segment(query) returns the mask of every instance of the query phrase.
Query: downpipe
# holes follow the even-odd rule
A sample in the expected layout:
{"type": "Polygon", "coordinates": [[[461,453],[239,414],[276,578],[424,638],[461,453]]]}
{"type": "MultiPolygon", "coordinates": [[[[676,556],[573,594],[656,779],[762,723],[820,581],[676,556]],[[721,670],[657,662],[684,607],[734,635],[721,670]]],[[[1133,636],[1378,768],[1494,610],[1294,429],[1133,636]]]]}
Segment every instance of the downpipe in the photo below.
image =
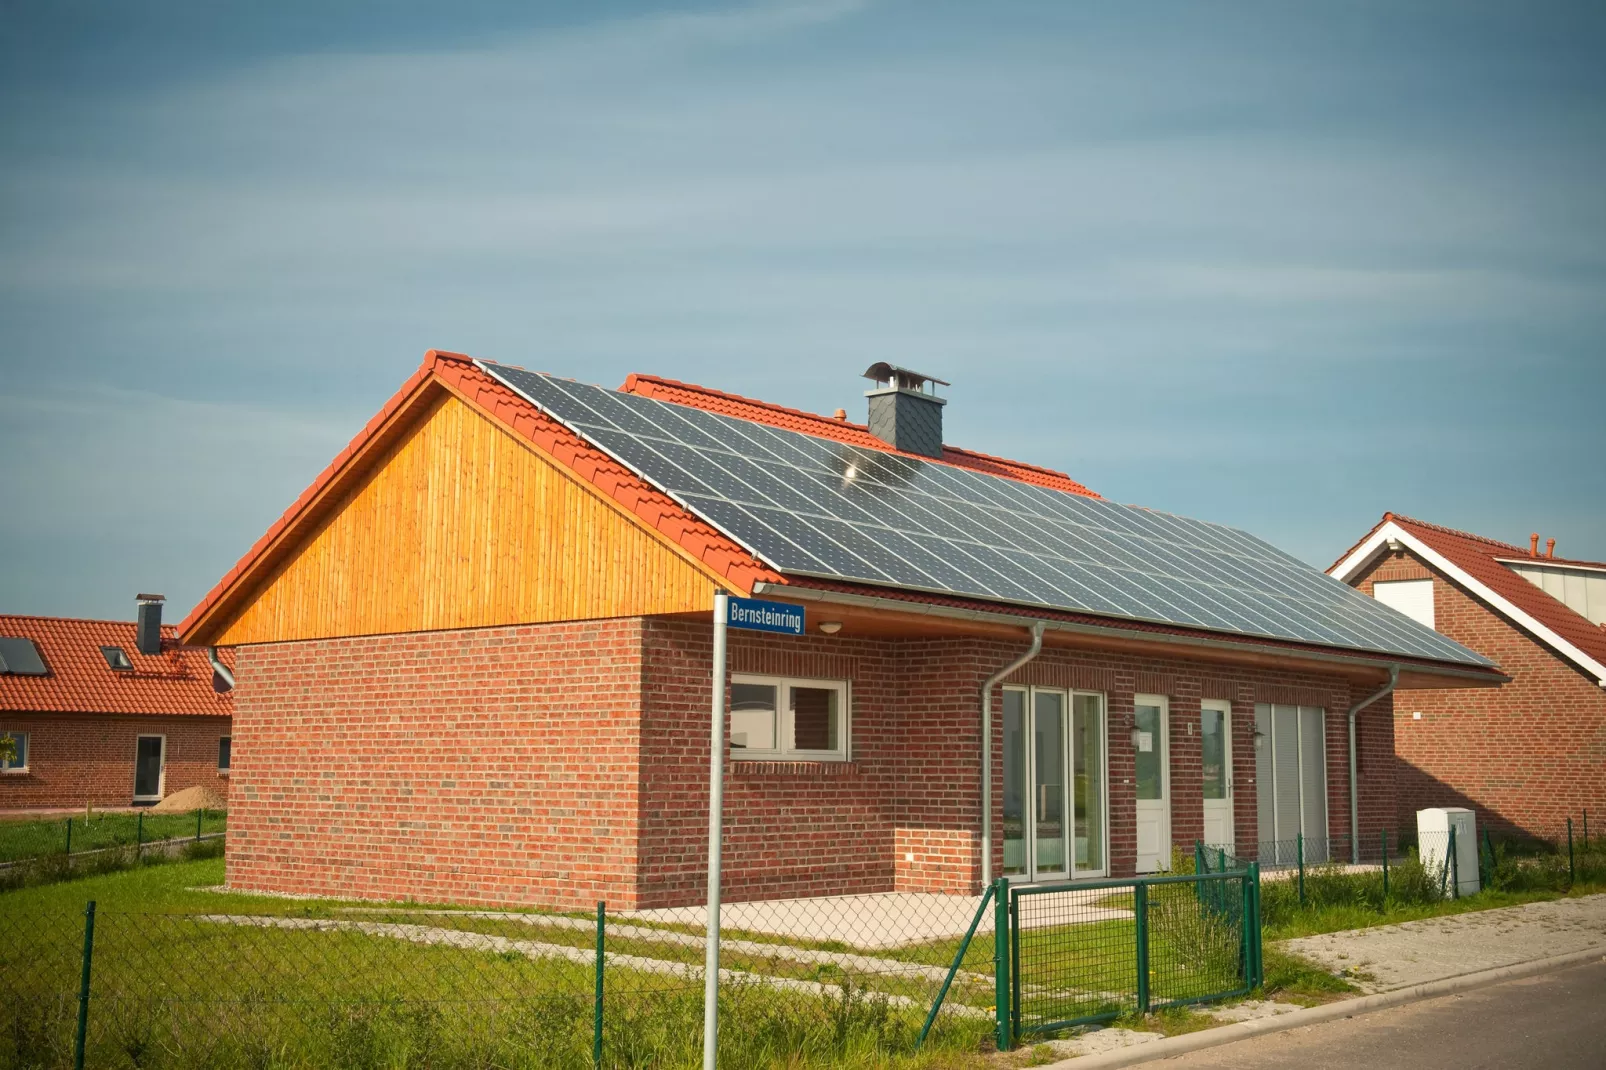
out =
{"type": "Polygon", "coordinates": [[[1359,865],[1358,798],[1357,769],[1357,713],[1393,692],[1397,686],[1399,677],[1399,665],[1391,665],[1389,671],[1389,682],[1377,691],[1350,708],[1347,715],[1351,856],[1352,864],[1359,865]]]}
{"type": "Polygon", "coordinates": [[[997,684],[1037,657],[1041,650],[1046,622],[1038,621],[1031,625],[1032,642],[1027,651],[1003,668],[988,677],[980,689],[981,780],[980,793],[981,856],[981,885],[984,890],[992,884],[991,798],[993,794],[991,772],[991,693],[997,684]]]}
{"type": "Polygon", "coordinates": [[[227,666],[222,662],[216,646],[208,646],[206,651],[209,662],[214,671],[232,692],[235,686],[235,678],[227,666]]]}

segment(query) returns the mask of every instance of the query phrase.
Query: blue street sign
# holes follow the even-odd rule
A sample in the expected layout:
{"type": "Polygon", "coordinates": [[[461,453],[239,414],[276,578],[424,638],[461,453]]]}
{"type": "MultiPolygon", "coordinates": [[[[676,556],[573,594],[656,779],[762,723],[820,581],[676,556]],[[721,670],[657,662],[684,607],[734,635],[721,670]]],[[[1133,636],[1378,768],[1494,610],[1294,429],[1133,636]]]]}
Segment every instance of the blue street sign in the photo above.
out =
{"type": "Polygon", "coordinates": [[[728,599],[727,624],[734,628],[782,633],[797,636],[804,634],[805,617],[804,608],[784,603],[742,598],[732,596],[728,599]]]}

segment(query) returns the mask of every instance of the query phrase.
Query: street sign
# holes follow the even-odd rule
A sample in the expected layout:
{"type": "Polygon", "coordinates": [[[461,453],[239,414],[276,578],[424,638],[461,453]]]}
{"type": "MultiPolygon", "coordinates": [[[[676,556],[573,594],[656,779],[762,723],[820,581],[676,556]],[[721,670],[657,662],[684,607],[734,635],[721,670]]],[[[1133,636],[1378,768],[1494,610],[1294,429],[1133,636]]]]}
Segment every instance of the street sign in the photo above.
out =
{"type": "Polygon", "coordinates": [[[735,597],[728,597],[727,622],[730,627],[751,630],[755,630],[801,636],[805,627],[805,613],[803,608],[785,603],[735,597]]]}

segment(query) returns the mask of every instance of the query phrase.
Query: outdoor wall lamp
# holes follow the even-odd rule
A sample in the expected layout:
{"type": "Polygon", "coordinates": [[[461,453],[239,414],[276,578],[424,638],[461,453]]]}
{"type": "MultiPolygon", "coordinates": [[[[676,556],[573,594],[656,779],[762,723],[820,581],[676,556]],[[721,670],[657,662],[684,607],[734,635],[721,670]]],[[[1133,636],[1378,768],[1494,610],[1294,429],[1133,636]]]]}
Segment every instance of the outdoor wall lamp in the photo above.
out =
{"type": "Polygon", "coordinates": [[[1263,750],[1265,734],[1257,724],[1254,731],[1254,745],[1257,750],[1263,750]]]}
{"type": "Polygon", "coordinates": [[[818,628],[823,634],[830,635],[835,635],[841,630],[842,626],[841,622],[835,621],[825,621],[819,623],[818,628]]]}

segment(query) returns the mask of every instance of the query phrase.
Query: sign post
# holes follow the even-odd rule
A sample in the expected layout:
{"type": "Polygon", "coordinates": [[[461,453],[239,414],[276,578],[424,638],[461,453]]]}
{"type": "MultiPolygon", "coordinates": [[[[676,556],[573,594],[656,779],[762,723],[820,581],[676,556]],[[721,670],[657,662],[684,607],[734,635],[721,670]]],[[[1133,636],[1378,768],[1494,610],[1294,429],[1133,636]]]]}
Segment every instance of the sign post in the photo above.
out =
{"type": "Polygon", "coordinates": [[[721,589],[714,595],[710,772],[708,870],[705,967],[704,1070],[716,1070],[718,1030],[718,989],[720,946],[722,815],[727,627],[795,635],[804,635],[805,615],[803,608],[783,603],[733,597],[721,589]]]}

